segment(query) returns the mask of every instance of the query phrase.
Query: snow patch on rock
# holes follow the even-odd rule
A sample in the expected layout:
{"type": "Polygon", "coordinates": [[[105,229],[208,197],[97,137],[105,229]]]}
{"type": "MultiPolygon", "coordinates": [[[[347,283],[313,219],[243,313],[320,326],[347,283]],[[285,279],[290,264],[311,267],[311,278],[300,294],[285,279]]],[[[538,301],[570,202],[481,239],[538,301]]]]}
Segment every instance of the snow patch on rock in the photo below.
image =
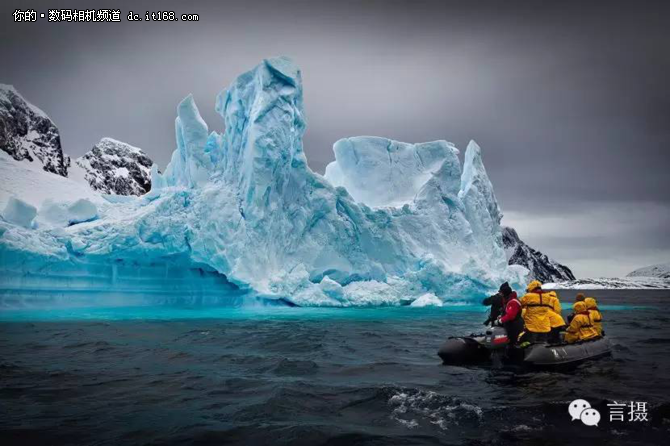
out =
{"type": "Polygon", "coordinates": [[[530,272],[530,278],[538,280],[541,282],[552,282],[574,280],[575,276],[568,267],[557,262],[541,252],[532,248],[522,241],[514,228],[506,227],[502,227],[503,243],[504,249],[510,265],[519,265],[527,268],[530,272]]]}
{"type": "Polygon", "coordinates": [[[662,263],[664,264],[659,264],[645,267],[637,269],[628,274],[627,277],[655,277],[667,279],[670,279],[670,263],[662,263]]]}
{"type": "Polygon", "coordinates": [[[583,289],[587,290],[592,289],[670,289],[670,279],[655,277],[643,277],[609,278],[602,278],[582,279],[544,284],[543,288],[548,289],[583,289]]]}
{"type": "Polygon", "coordinates": [[[18,161],[25,160],[30,163],[38,164],[42,170],[66,177],[71,163],[70,158],[63,153],[58,129],[51,120],[43,111],[26,101],[16,90],[13,86],[0,84],[0,149],[18,161]]]}
{"type": "Polygon", "coordinates": [[[141,195],[151,190],[151,173],[152,161],[141,149],[111,138],[104,138],[83,156],[75,160],[75,164],[83,171],[84,180],[94,190],[105,194],[128,195],[141,195]]]}

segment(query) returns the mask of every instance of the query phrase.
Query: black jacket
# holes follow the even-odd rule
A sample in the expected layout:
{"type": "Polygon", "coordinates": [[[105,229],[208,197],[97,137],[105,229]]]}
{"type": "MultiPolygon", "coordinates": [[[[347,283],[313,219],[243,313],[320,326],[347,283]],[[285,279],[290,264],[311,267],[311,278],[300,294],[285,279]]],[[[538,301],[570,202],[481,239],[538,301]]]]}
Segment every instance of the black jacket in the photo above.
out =
{"type": "Polygon", "coordinates": [[[504,299],[501,293],[498,293],[485,299],[482,302],[483,305],[491,306],[490,313],[488,319],[484,323],[484,325],[488,325],[493,323],[496,319],[502,315],[504,311],[504,299]]]}

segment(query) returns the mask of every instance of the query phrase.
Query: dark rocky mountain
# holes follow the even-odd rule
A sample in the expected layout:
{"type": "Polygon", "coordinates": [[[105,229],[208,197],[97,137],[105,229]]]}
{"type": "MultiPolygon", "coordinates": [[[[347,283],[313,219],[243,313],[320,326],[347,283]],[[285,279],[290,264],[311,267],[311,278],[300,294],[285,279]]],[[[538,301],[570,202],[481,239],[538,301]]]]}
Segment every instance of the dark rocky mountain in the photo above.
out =
{"type": "Polygon", "coordinates": [[[36,162],[41,164],[43,170],[67,177],[71,159],[63,153],[58,129],[47,115],[41,110],[28,102],[15,90],[13,86],[0,84],[0,149],[7,153],[18,161],[36,162]]]}
{"type": "Polygon", "coordinates": [[[41,110],[24,99],[13,86],[0,84],[0,148],[16,160],[40,164],[43,170],[89,184],[92,189],[105,194],[130,195],[142,195],[151,189],[151,159],[140,149],[110,138],[104,138],[72,165],[70,157],[64,154],[61,145],[59,130],[47,115],[41,110]]]}
{"type": "Polygon", "coordinates": [[[94,190],[105,194],[128,195],[141,195],[149,191],[151,187],[151,171],[152,161],[141,149],[110,138],[104,138],[83,156],[75,160],[77,167],[83,169],[85,179],[94,190]]]}
{"type": "Polygon", "coordinates": [[[570,280],[574,280],[575,276],[569,268],[551,259],[546,255],[532,248],[520,239],[517,233],[513,228],[507,227],[502,227],[503,233],[503,243],[508,260],[508,264],[513,265],[520,265],[529,269],[531,277],[542,282],[556,282],[570,280]]]}

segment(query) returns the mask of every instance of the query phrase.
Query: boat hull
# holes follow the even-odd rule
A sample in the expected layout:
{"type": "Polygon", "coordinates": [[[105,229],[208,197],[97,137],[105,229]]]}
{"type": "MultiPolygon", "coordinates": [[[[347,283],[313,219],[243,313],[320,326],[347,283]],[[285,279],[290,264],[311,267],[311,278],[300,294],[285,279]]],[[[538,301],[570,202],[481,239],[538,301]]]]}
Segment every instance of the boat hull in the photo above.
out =
{"type": "MultiPolygon", "coordinates": [[[[537,367],[556,367],[577,364],[587,360],[596,359],[611,354],[611,345],[608,339],[605,337],[572,344],[551,345],[543,343],[532,345],[523,349],[516,347],[507,352],[503,357],[503,362],[513,364],[520,364],[537,367]]],[[[484,337],[461,337],[448,339],[438,350],[438,355],[446,365],[463,365],[484,364],[492,361],[491,350],[487,349],[483,344],[484,337]]]]}

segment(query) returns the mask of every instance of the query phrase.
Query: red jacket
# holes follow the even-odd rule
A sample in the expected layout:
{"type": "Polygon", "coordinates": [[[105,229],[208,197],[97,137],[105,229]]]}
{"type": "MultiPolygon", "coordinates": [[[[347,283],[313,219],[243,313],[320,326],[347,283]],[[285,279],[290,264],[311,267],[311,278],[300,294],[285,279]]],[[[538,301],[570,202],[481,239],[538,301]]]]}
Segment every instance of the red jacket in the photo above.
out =
{"type": "Polygon", "coordinates": [[[521,304],[517,297],[516,292],[512,292],[509,297],[507,301],[504,313],[500,319],[501,323],[509,322],[515,320],[521,310],[521,304]]]}

